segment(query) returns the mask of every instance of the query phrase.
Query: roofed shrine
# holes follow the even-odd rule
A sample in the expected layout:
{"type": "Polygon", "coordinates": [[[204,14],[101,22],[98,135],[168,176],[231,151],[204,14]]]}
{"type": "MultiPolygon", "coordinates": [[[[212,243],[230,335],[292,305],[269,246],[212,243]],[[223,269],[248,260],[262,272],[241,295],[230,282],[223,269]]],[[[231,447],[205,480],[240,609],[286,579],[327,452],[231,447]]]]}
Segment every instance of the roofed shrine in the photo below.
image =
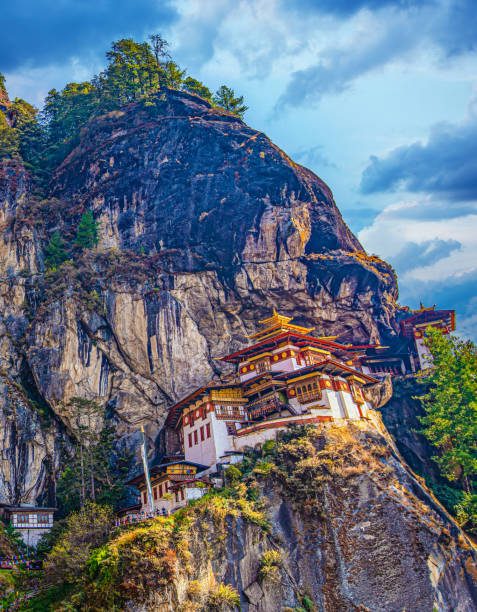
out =
{"type": "Polygon", "coordinates": [[[277,430],[288,426],[309,423],[327,423],[337,420],[366,420],[370,407],[366,398],[365,386],[377,382],[374,377],[363,371],[361,360],[370,345],[353,346],[337,342],[335,337],[313,336],[313,328],[294,325],[291,318],[279,314],[274,310],[272,316],[259,322],[261,329],[247,338],[252,342],[248,347],[222,357],[222,361],[235,364],[236,374],[227,381],[213,381],[194,391],[171,407],[165,425],[177,432],[185,459],[210,466],[233,462],[233,457],[246,446],[252,446],[275,435],[277,430]]]}

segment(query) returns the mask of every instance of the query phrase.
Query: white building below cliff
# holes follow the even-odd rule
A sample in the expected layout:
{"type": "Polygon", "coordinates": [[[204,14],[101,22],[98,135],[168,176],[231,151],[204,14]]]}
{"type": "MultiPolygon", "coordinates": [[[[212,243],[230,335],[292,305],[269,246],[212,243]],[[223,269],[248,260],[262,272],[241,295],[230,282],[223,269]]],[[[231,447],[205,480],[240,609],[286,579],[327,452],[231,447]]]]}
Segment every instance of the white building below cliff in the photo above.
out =
{"type": "Polygon", "coordinates": [[[310,336],[312,329],[293,325],[290,319],[274,312],[273,316],[260,322],[263,329],[249,338],[255,342],[248,347],[221,359],[236,365],[237,374],[225,382],[214,381],[196,390],[170,408],[166,425],[177,432],[185,460],[208,466],[208,472],[214,471],[221,463],[228,464],[237,453],[275,436],[277,431],[293,425],[327,423],[338,420],[366,420],[370,407],[366,399],[364,386],[377,381],[363,370],[361,360],[367,347],[339,344],[334,338],[310,336]]]}
{"type": "Polygon", "coordinates": [[[29,547],[35,548],[43,535],[49,532],[53,526],[55,508],[43,508],[25,505],[13,506],[3,505],[1,509],[2,517],[7,519],[14,530],[20,534],[24,543],[29,547]]]}

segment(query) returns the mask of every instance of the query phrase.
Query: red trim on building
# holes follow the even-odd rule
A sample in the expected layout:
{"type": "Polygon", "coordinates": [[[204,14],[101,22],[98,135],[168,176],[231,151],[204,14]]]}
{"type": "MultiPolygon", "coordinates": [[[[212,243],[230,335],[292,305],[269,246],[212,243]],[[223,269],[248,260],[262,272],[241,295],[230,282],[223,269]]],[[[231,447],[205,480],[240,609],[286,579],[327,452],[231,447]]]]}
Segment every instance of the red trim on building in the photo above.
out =
{"type": "Polygon", "coordinates": [[[279,421],[264,421],[251,426],[248,426],[237,431],[236,435],[239,437],[263,429],[271,429],[288,425],[288,424],[297,425],[320,422],[332,422],[333,418],[330,416],[317,416],[313,417],[305,417],[301,419],[287,419],[279,421]]]}

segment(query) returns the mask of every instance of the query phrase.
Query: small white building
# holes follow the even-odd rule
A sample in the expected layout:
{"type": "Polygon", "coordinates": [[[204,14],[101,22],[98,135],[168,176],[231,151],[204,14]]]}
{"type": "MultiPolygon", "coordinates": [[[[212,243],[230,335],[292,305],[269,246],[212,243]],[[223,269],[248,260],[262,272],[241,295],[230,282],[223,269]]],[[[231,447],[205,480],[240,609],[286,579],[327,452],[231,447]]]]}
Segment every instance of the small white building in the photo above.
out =
{"type": "Polygon", "coordinates": [[[35,548],[44,534],[52,529],[54,521],[54,513],[57,508],[41,508],[27,505],[13,506],[8,506],[4,505],[2,510],[3,516],[9,520],[11,525],[21,536],[25,544],[29,547],[35,548]]]}
{"type": "Polygon", "coordinates": [[[153,508],[150,507],[147,491],[146,480],[144,472],[125,483],[137,487],[140,492],[140,502],[138,506],[133,506],[118,512],[118,516],[152,515],[168,515],[185,506],[190,502],[201,497],[209,490],[211,483],[206,479],[200,476],[207,466],[198,464],[194,462],[179,459],[157,465],[149,468],[153,501],[153,508]]]}

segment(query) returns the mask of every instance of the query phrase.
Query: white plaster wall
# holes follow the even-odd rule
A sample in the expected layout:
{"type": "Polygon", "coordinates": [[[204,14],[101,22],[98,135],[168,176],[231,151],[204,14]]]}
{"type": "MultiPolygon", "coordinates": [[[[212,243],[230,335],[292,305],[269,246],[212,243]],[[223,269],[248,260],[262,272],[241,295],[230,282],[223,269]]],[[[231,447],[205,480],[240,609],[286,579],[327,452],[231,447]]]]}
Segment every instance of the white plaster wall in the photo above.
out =
{"type": "Polygon", "coordinates": [[[371,407],[368,402],[363,403],[365,404],[361,404],[361,411],[363,415],[363,417],[369,417],[368,412],[371,408],[371,407]]]}
{"type": "MultiPolygon", "coordinates": [[[[329,404],[328,399],[325,393],[322,393],[322,398],[318,400],[312,401],[305,404],[300,403],[296,397],[292,398],[289,398],[289,404],[300,414],[305,412],[313,406],[319,405],[329,409],[330,408],[329,404]]],[[[331,414],[331,411],[320,410],[319,414],[331,414]]]]}
{"type": "Polygon", "coordinates": [[[344,406],[341,401],[337,393],[333,390],[325,389],[323,392],[323,396],[326,396],[327,402],[330,407],[332,415],[334,419],[339,419],[346,418],[346,414],[344,406]]]}
{"type": "Polygon", "coordinates": [[[310,410],[310,414],[314,416],[316,416],[333,417],[332,410],[329,408],[316,408],[310,410]]]}
{"type": "Polygon", "coordinates": [[[286,425],[281,427],[266,429],[255,432],[240,437],[235,437],[234,442],[235,450],[242,450],[247,447],[251,447],[253,448],[258,444],[262,444],[266,441],[271,439],[275,439],[278,431],[286,430],[286,425]]]}
{"type": "MultiPolygon", "coordinates": [[[[243,374],[240,374],[240,378],[241,382],[244,382],[248,380],[257,376],[258,373],[255,368],[254,370],[248,372],[243,374]]],[[[242,367],[242,363],[239,367],[239,371],[240,371],[240,367],[242,367]]]]}
{"type": "Polygon", "coordinates": [[[216,457],[219,456],[216,447],[212,421],[215,420],[215,412],[209,412],[205,419],[200,418],[195,421],[193,427],[189,425],[185,425],[183,429],[184,433],[184,454],[185,460],[206,465],[210,465],[216,462],[216,457]],[[206,425],[210,423],[211,431],[211,437],[207,439],[206,425]],[[201,442],[200,433],[200,427],[204,427],[205,440],[201,442]],[[198,443],[194,445],[194,431],[197,430],[197,435],[198,443]],[[192,433],[192,446],[189,448],[189,433],[192,433]]]}
{"type": "Polygon", "coordinates": [[[20,528],[15,530],[19,532],[25,544],[29,547],[36,548],[42,536],[50,531],[50,528],[23,529],[20,528]]]}
{"type": "Polygon", "coordinates": [[[186,487],[185,492],[185,497],[186,501],[190,501],[194,500],[199,499],[206,493],[207,493],[207,488],[186,487]]]}
{"type": "Polygon", "coordinates": [[[425,346],[423,338],[417,338],[415,339],[420,365],[424,369],[432,366],[432,358],[430,353],[426,346],[425,346]]]}
{"type": "Polygon", "coordinates": [[[299,402],[298,401],[296,397],[290,397],[289,400],[289,405],[299,414],[301,414],[304,410],[304,405],[303,405],[299,402]]]}
{"type": "Polygon", "coordinates": [[[273,357],[271,363],[271,368],[273,371],[290,372],[299,369],[298,365],[295,358],[284,359],[280,361],[273,361],[273,357]]]}
{"type": "MultiPolygon", "coordinates": [[[[234,436],[228,435],[225,421],[217,419],[214,412],[212,415],[211,427],[212,425],[212,436],[215,441],[215,451],[214,464],[218,461],[221,456],[225,455],[225,452],[234,450],[233,441],[234,436]]],[[[212,463],[211,461],[208,465],[212,463]]]]}
{"type": "Polygon", "coordinates": [[[347,417],[351,419],[361,419],[358,408],[353,399],[351,393],[340,391],[336,393],[338,394],[342,403],[345,407],[347,413],[347,417]]]}

